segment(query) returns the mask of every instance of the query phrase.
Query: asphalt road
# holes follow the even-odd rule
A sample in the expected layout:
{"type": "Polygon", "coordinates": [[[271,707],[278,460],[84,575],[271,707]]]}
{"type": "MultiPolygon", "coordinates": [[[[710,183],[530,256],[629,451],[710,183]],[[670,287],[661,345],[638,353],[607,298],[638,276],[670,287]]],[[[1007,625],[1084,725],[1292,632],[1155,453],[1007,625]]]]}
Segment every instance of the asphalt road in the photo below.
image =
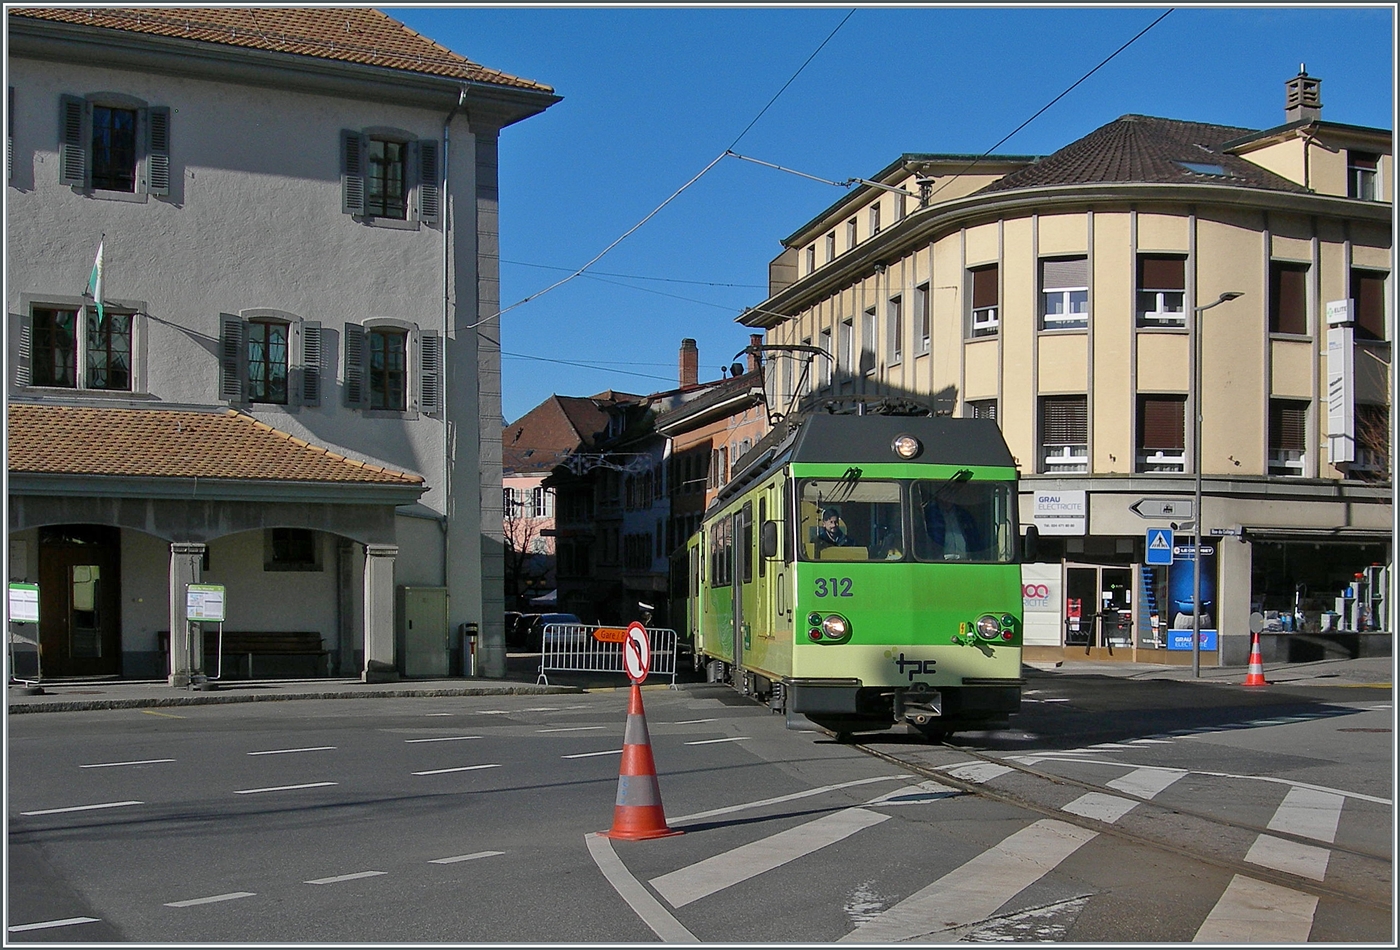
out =
{"type": "Polygon", "coordinates": [[[1311,687],[1249,691],[1213,685],[1031,675],[1023,712],[1006,731],[960,735],[938,747],[898,734],[860,735],[852,746],[801,730],[719,686],[643,691],[666,818],[686,834],[637,843],[594,837],[612,822],[628,692],[238,704],[11,716],[9,723],[9,941],[14,942],[750,942],[1041,941],[1262,942],[1391,940],[1392,720],[1390,690],[1311,687]]]}

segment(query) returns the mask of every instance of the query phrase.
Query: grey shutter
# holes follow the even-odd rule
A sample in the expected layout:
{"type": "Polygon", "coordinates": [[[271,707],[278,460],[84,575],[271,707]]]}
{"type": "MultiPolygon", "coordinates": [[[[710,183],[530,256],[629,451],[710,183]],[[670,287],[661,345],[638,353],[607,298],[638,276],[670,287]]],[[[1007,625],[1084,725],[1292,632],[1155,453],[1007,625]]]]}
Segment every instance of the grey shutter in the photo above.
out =
{"type": "Polygon", "coordinates": [[[60,98],[59,134],[59,162],[60,184],[86,188],[88,167],[88,147],[85,134],[88,126],[88,103],[81,98],[63,94],[60,98]]]}
{"type": "Polygon", "coordinates": [[[365,151],[364,138],[359,132],[352,130],[342,130],[340,134],[340,152],[342,195],[342,212],[354,215],[363,215],[365,211],[366,182],[365,177],[365,151]]]}
{"type": "Polygon", "coordinates": [[[364,331],[361,326],[346,323],[344,333],[344,343],[345,401],[347,406],[357,408],[365,406],[368,401],[364,362],[364,331]]]}
{"type": "Polygon", "coordinates": [[[1042,290],[1050,290],[1068,288],[1083,288],[1088,286],[1088,271],[1087,258],[1079,257],[1078,258],[1042,260],[1042,290]]]}
{"type": "Polygon", "coordinates": [[[228,314],[220,314],[220,347],[219,351],[220,367],[219,398],[231,402],[242,402],[244,393],[243,379],[244,371],[244,322],[240,317],[228,314]]]}
{"type": "Polygon", "coordinates": [[[321,401],[322,364],[322,336],[320,323],[315,321],[304,321],[301,326],[301,366],[300,403],[305,406],[319,406],[321,401]]]}
{"type": "Polygon", "coordinates": [[[167,107],[159,107],[146,110],[146,193],[156,196],[168,196],[170,192],[170,122],[171,110],[167,107]]]}
{"type": "Polygon", "coordinates": [[[32,319],[30,313],[18,314],[17,355],[15,366],[14,385],[18,388],[32,386],[32,319]]]}
{"type": "Polygon", "coordinates": [[[434,224],[439,223],[441,212],[441,197],[440,174],[438,157],[439,149],[437,140],[425,140],[418,141],[418,217],[423,223],[434,224]]]}
{"type": "Polygon", "coordinates": [[[421,333],[419,339],[419,368],[420,372],[419,409],[423,414],[433,415],[442,412],[442,337],[436,333],[421,333]]]}

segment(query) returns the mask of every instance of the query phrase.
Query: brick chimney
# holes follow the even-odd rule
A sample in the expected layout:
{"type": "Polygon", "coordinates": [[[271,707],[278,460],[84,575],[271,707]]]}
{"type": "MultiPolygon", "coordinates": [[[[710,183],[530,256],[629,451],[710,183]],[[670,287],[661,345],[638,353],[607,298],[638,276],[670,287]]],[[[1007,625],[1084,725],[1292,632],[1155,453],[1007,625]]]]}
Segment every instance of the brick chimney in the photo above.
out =
{"type": "Polygon", "coordinates": [[[747,372],[755,372],[759,369],[760,363],[760,353],[758,349],[763,343],[765,337],[761,334],[751,334],[749,338],[751,350],[746,354],[747,372]]]}
{"type": "Polygon", "coordinates": [[[1320,119],[1322,104],[1320,100],[1320,79],[1308,76],[1305,64],[1300,64],[1299,74],[1286,82],[1285,122],[1291,122],[1303,119],[1320,119]]]}
{"type": "Polygon", "coordinates": [[[698,349],[696,340],[689,338],[684,338],[681,342],[679,354],[679,384],[681,388],[690,387],[698,385],[698,349]]]}

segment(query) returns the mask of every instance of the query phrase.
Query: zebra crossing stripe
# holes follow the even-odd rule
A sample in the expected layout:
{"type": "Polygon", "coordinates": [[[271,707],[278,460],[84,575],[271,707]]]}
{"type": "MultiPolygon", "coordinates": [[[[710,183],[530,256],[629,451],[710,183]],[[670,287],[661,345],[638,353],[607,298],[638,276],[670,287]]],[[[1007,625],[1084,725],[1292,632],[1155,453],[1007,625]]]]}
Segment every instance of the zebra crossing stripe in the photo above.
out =
{"type": "Polygon", "coordinates": [[[844,839],[864,829],[887,820],[891,816],[857,808],[850,808],[712,857],[653,879],[648,882],[672,907],[679,908],[844,839]]]}
{"type": "Polygon", "coordinates": [[[1236,874],[1194,937],[1192,942],[1218,944],[1243,943],[1271,945],[1300,944],[1308,941],[1318,900],[1316,896],[1236,874]]]}
{"type": "Polygon", "coordinates": [[[1342,796],[1317,790],[1294,787],[1287,794],[1267,826],[1269,830],[1285,832],[1330,843],[1334,842],[1342,808],[1346,799],[1342,796]]]}
{"type": "Polygon", "coordinates": [[[1328,849],[1302,844],[1268,835],[1259,835],[1245,856],[1247,862],[1318,881],[1324,880],[1331,853],[1328,849]]]}
{"type": "Polygon", "coordinates": [[[990,916],[1022,890],[1040,880],[1083,845],[1096,837],[1098,833],[1048,817],[1025,827],[844,936],[840,942],[887,943],[910,940],[976,923],[990,916]]]}
{"type": "Polygon", "coordinates": [[[948,768],[944,770],[950,775],[963,780],[976,783],[983,783],[1011,771],[1011,767],[993,763],[978,762],[948,768]]]}
{"type": "Polygon", "coordinates": [[[1145,799],[1152,799],[1163,790],[1187,774],[1186,770],[1142,767],[1135,770],[1119,778],[1111,780],[1105,783],[1107,787],[1145,799]]]}
{"type": "Polygon", "coordinates": [[[1108,823],[1112,823],[1136,806],[1138,802],[1096,792],[1089,792],[1061,807],[1063,811],[1108,823]]]}

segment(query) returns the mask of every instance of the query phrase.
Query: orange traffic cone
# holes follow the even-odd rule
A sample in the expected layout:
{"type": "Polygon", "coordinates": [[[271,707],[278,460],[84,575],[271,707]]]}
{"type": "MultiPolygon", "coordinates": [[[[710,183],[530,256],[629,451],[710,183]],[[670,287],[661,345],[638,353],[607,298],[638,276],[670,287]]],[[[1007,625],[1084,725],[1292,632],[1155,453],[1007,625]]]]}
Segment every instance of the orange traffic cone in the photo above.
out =
{"type": "Polygon", "coordinates": [[[684,833],[666,826],[639,684],[632,683],[612,828],[602,834],[607,837],[630,840],[641,840],[684,833]]]}
{"type": "Polygon", "coordinates": [[[1258,632],[1252,634],[1252,644],[1248,672],[1243,686],[1267,686],[1268,682],[1264,675],[1258,632]]]}

